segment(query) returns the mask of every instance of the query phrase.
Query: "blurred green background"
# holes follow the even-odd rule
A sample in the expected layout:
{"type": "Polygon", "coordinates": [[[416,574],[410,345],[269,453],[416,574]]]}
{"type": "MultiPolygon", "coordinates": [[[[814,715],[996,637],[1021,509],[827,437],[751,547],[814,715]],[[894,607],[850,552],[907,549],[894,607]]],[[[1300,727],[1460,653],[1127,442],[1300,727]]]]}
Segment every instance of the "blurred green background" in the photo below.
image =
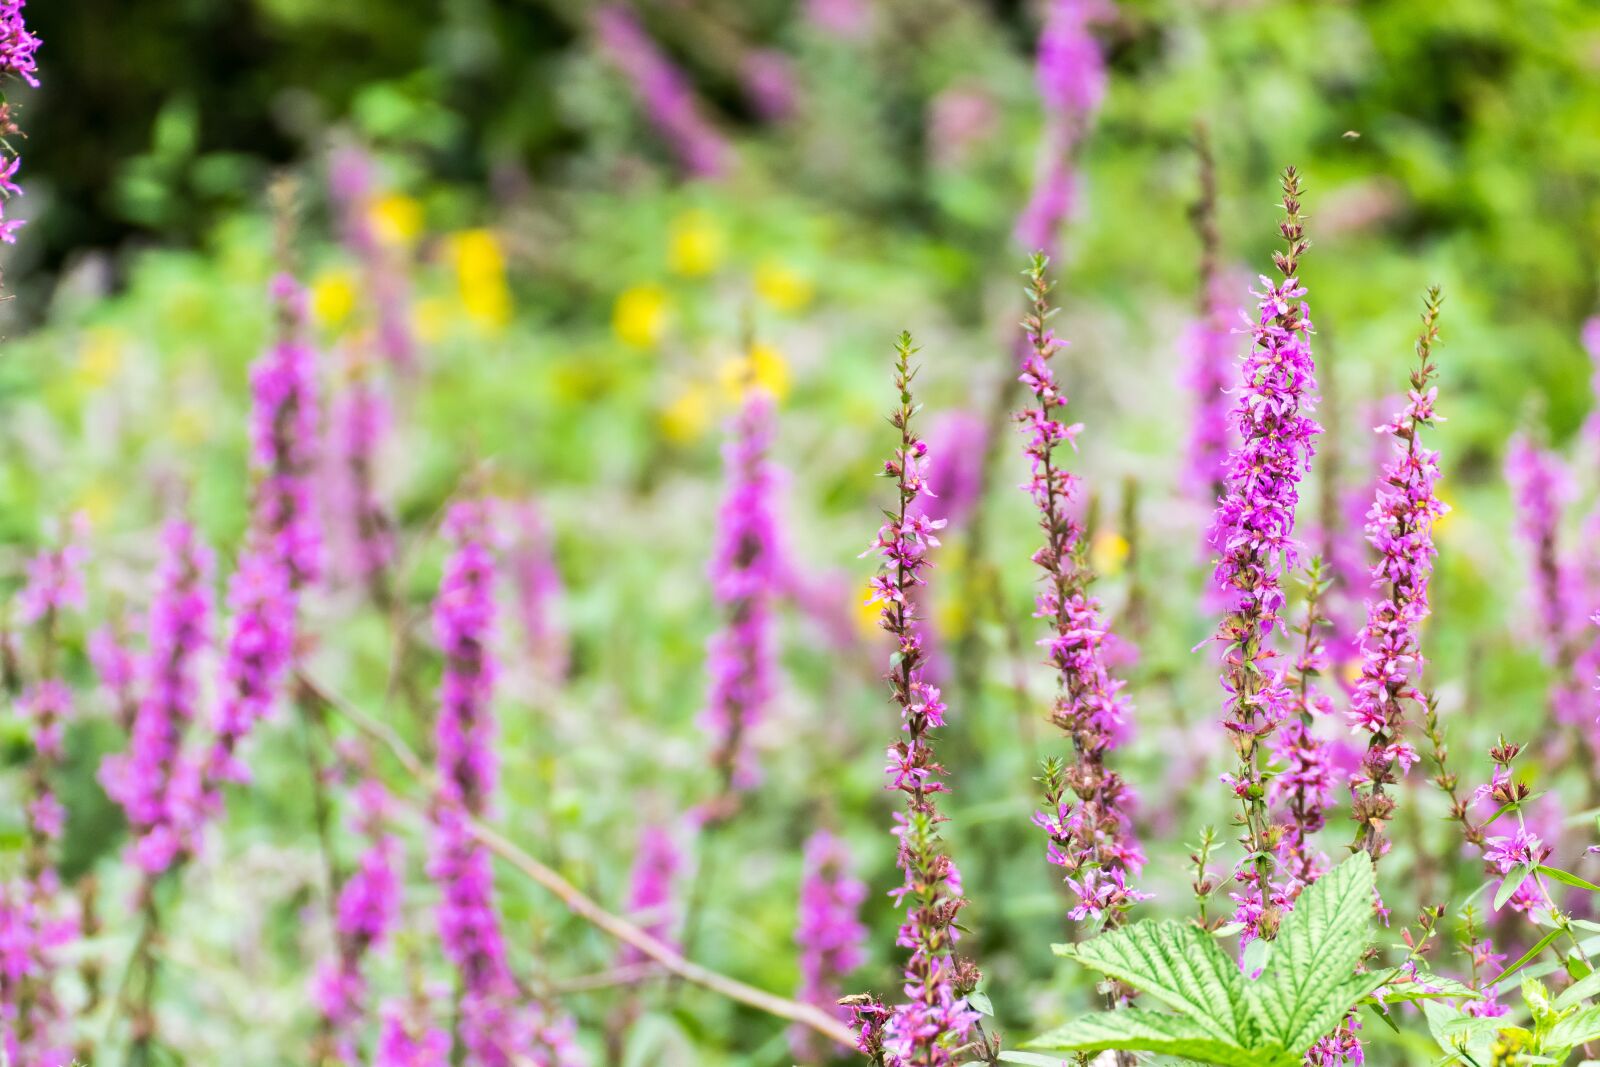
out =
{"type": "MultiPolygon", "coordinates": [[[[295,255],[330,354],[369,328],[359,272],[334,235],[327,152],[340,141],[371,150],[379,168],[372,216],[413,283],[423,377],[399,393],[382,483],[404,526],[403,595],[417,612],[438,582],[433,519],[466,476],[509,495],[532,493],[554,528],[572,677],[560,687],[516,679],[502,690],[503,823],[530,850],[618,908],[642,823],[687,811],[705,797],[704,640],[717,624],[705,576],[718,494],[721,427],[737,396],[739,354],[755,343],[759,376],[778,394],[785,537],[848,639],[791,610],[784,619],[781,698],[760,735],[767,785],[705,849],[714,876],[697,955],[730,975],[789,992],[798,980],[793,947],[798,841],[830,824],[849,841],[871,886],[865,917],[875,932],[855,987],[890,992],[898,956],[881,751],[897,728],[876,679],[885,650],[856,605],[886,485],[872,477],[889,445],[891,338],[904,327],[922,344],[929,413],[965,408],[981,414],[1008,374],[1025,255],[1011,240],[1027,194],[1042,121],[1031,74],[1039,10],[978,0],[864,0],[859,34],[842,34],[780,0],[640,0],[642,19],[734,146],[720,180],[690,180],[600,53],[582,0],[78,0],[27,14],[43,40],[42,89],[22,94],[24,210],[33,220],[4,261],[6,342],[0,352],[0,528],[19,582],[20,559],[83,510],[94,526],[93,618],[136,610],[146,596],[154,525],[179,500],[230,559],[246,521],[248,367],[271,333],[265,282],[275,268],[266,187],[276,172],[299,187],[295,255]],[[796,90],[793,112],[766,118],[741,79],[754,50],[786,57],[796,90]]],[[[1214,625],[1202,598],[1204,508],[1178,491],[1191,401],[1177,343],[1195,301],[1196,122],[1211,130],[1224,264],[1252,276],[1270,269],[1279,171],[1303,173],[1313,246],[1303,266],[1342,489],[1368,484],[1372,404],[1402,392],[1425,286],[1446,290],[1437,438],[1453,513],[1440,529],[1427,680],[1441,695],[1463,781],[1487,778],[1483,747],[1497,732],[1548,743],[1547,677],[1530,627],[1526,571],[1500,469],[1506,438],[1520,427],[1568,453],[1581,486],[1567,548],[1581,555],[1578,518],[1599,485],[1596,447],[1579,430],[1595,401],[1578,331],[1595,307],[1600,245],[1600,7],[1579,0],[1117,3],[1096,28],[1110,68],[1109,97],[1080,154],[1080,204],[1062,237],[1058,332],[1073,342],[1060,371],[1085,426],[1077,461],[1093,499],[1095,556],[1111,616],[1140,653],[1127,666],[1138,738],[1118,757],[1141,794],[1152,914],[1188,909],[1183,843],[1226,823],[1211,659],[1193,649],[1214,625]]],[[[952,773],[950,842],[973,900],[966,945],[986,971],[1003,1031],[1021,1039],[1091,1004],[1088,981],[1057,964],[1048,944],[1070,933],[1053,870],[1029,821],[1038,756],[1063,750],[1043,720],[1051,691],[1030,616],[1034,531],[1008,429],[980,559],[955,529],[939,557],[932,611],[962,675],[947,686],[952,722],[940,744],[952,773]]],[[[178,1063],[298,1064],[314,1024],[305,991],[310,960],[327,942],[318,920],[316,845],[297,730],[286,719],[264,729],[256,748],[257,788],[237,792],[208,862],[186,873],[164,987],[164,1028],[178,1063]]],[[[597,1063],[780,1065],[792,1062],[780,1023],[666,983],[563,995],[597,1063]]],[[[1480,883],[1422,770],[1414,771],[1381,881],[1399,920],[1422,893],[1458,901],[1480,883]]],[[[118,734],[87,715],[72,734],[70,874],[94,871],[111,887],[107,931],[95,950],[120,960],[130,935],[115,919],[121,830],[92,770],[118,734]]],[[[333,599],[313,606],[318,671],[417,738],[420,710],[385,704],[388,619],[333,599]]],[[[555,984],[605,969],[616,948],[533,887],[503,877],[521,970],[555,984]]],[[[1574,816],[1594,802],[1591,774],[1537,743],[1529,762],[1574,816]]],[[[430,959],[432,890],[413,833],[407,936],[430,959]]],[[[1556,861],[1594,879],[1589,822],[1571,827],[1556,861]]],[[[1406,1036],[1375,1033],[1373,1061],[1414,1064],[1428,1053],[1406,1036]]],[[[382,965],[380,989],[404,986],[399,952],[382,965]]],[[[1515,924],[1496,930],[1504,946],[1531,942],[1515,924]]],[[[1335,852],[1348,835],[1339,813],[1327,832],[1335,852]]]]}

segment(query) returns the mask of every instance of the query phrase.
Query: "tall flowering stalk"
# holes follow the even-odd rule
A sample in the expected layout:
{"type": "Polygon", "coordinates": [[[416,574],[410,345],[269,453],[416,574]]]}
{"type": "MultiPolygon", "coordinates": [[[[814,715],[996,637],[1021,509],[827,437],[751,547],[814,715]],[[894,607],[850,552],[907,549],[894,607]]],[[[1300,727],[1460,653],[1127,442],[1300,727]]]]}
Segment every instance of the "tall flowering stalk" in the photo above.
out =
{"type": "MultiPolygon", "coordinates": [[[[627,902],[628,917],[652,936],[665,943],[672,943],[675,920],[674,910],[676,898],[675,883],[684,865],[684,857],[671,835],[664,827],[646,826],[641,833],[631,873],[627,902]]],[[[631,945],[625,945],[620,954],[624,965],[643,962],[647,958],[631,945]]]]}
{"type": "Polygon", "coordinates": [[[1560,664],[1573,614],[1572,596],[1575,586],[1560,547],[1560,526],[1575,492],[1572,478],[1559,456],[1520,433],[1513,436],[1508,447],[1504,473],[1513,493],[1517,534],[1531,552],[1534,601],[1540,635],[1552,664],[1560,664]]]}
{"type": "Polygon", "coordinates": [[[278,320],[276,341],[250,371],[253,394],[251,432],[257,476],[253,521],[255,534],[271,542],[270,554],[286,568],[290,583],[297,587],[316,581],[321,576],[322,537],[313,505],[312,483],[319,430],[315,356],[305,336],[307,307],[305,291],[289,274],[279,274],[270,286],[278,320]]]}
{"type": "Polygon", "coordinates": [[[167,523],[162,536],[163,554],[158,570],[158,589],[148,611],[143,691],[134,719],[127,752],[106,757],[100,771],[101,784],[124,811],[133,840],[132,859],[149,876],[166,871],[180,854],[188,830],[193,826],[198,797],[184,787],[183,741],[197,714],[199,697],[199,660],[208,645],[212,616],[213,554],[188,522],[176,519],[167,523]]]}
{"type": "Polygon", "coordinates": [[[82,570],[86,553],[81,519],[77,521],[61,546],[43,551],[29,562],[26,582],[17,599],[17,620],[37,630],[38,657],[33,676],[16,697],[17,708],[30,725],[34,752],[28,763],[23,817],[27,838],[20,872],[0,883],[0,1034],[0,1044],[8,1063],[66,1063],[72,1056],[68,1014],[55,988],[62,952],[79,934],[75,919],[62,908],[67,899],[56,866],[57,845],[65,826],[65,810],[55,793],[52,779],[63,758],[63,729],[73,710],[72,692],[60,676],[58,659],[59,627],[63,613],[84,607],[82,570]]]}
{"type": "MultiPolygon", "coordinates": [[[[859,918],[859,909],[866,896],[866,885],[851,873],[851,858],[845,843],[827,830],[818,830],[807,840],[803,855],[803,877],[800,890],[799,920],[794,938],[800,950],[801,983],[796,999],[845,1018],[839,1006],[842,979],[862,964],[867,930],[859,918]]],[[[823,1057],[814,1031],[798,1026],[790,1030],[791,1047],[797,1059],[815,1059],[823,1057]]]]}
{"type": "Polygon", "coordinates": [[[444,954],[460,975],[459,1032],[468,1067],[508,1067],[530,1061],[542,1067],[561,1067],[578,1062],[570,1020],[549,1020],[541,1004],[523,999],[509,965],[500,918],[494,902],[492,866],[488,852],[469,831],[468,819],[488,814],[498,774],[493,753],[494,723],[491,707],[496,667],[490,651],[494,618],[494,560],[490,544],[491,518],[486,502],[469,499],[452,506],[444,527],[453,544],[434,607],[434,630],[445,657],[436,735],[440,784],[434,807],[434,841],[429,873],[443,888],[437,918],[444,954]]]}
{"type": "Polygon", "coordinates": [[[372,319],[373,346],[383,363],[404,374],[416,369],[417,347],[410,321],[410,301],[406,275],[378,234],[371,217],[373,192],[371,156],[354,145],[344,145],[334,150],[329,161],[329,188],[337,212],[340,237],[361,268],[372,319]]]}
{"type": "Polygon", "coordinates": [[[1091,21],[1104,16],[1110,0],[1050,0],[1038,45],[1036,79],[1045,117],[1044,133],[1036,162],[1032,194],[1018,221],[1015,236],[1026,249],[1054,249],[1061,226],[1072,212],[1076,193],[1074,157],[1077,146],[1098,112],[1106,91],[1107,77],[1103,53],[1089,29],[1091,21]]]}
{"type": "Polygon", "coordinates": [[[1432,347],[1438,342],[1439,288],[1433,287],[1426,296],[1422,333],[1415,344],[1419,367],[1412,372],[1406,405],[1380,432],[1394,438],[1394,454],[1385,468],[1365,530],[1378,558],[1371,571],[1374,586],[1382,589],[1382,599],[1368,602],[1367,621],[1360,638],[1361,675],[1351,699],[1350,722],[1369,739],[1360,771],[1352,780],[1352,816],[1358,827],[1355,844],[1377,860],[1390,848],[1383,826],[1393,815],[1395,800],[1384,792],[1417,761],[1417,752],[1405,738],[1405,702],[1426,703],[1416,684],[1424,666],[1418,631],[1430,612],[1427,589],[1436,552],[1432,539],[1432,523],[1449,509],[1434,494],[1439,474],[1438,453],[1421,445],[1420,432],[1440,421],[1434,410],[1438,390],[1430,384],[1438,370],[1431,360],[1432,347]]]}
{"type": "Polygon", "coordinates": [[[1326,813],[1333,791],[1335,774],[1328,743],[1316,734],[1316,721],[1329,717],[1333,710],[1332,699],[1316,690],[1314,679],[1329,672],[1329,659],[1323,636],[1328,621],[1321,606],[1331,584],[1319,557],[1310,562],[1306,579],[1306,612],[1303,622],[1293,631],[1299,643],[1292,673],[1287,679],[1294,697],[1294,714],[1288,718],[1273,741],[1273,755],[1283,769],[1269,782],[1269,800],[1280,815],[1277,860],[1286,880],[1287,895],[1293,898],[1330,868],[1329,858],[1315,847],[1311,836],[1326,826],[1326,813]]]}
{"type": "Polygon", "coordinates": [[[694,177],[716,178],[726,170],[730,147],[704,115],[688,79],[651,38],[634,14],[623,5],[612,3],[596,7],[592,18],[599,45],[611,63],[628,79],[635,97],[686,173],[694,177]]]}
{"type": "Polygon", "coordinates": [[[1187,363],[1187,383],[1193,394],[1194,404],[1183,484],[1186,491],[1197,500],[1212,506],[1222,495],[1232,439],[1230,416],[1230,393],[1235,384],[1231,302],[1223,288],[1218,260],[1220,241],[1216,221],[1216,186],[1213,160],[1206,131],[1197,131],[1197,153],[1200,162],[1201,196],[1192,209],[1194,227],[1201,244],[1197,317],[1189,326],[1181,340],[1187,363]]]}
{"type": "Polygon", "coordinates": [[[567,636],[558,613],[563,594],[562,578],[554,557],[553,540],[549,526],[535,501],[530,499],[507,504],[505,518],[508,531],[505,564],[515,596],[516,611],[529,657],[542,677],[547,681],[559,682],[566,676],[569,656],[567,636]]]}
{"type": "Polygon", "coordinates": [[[332,1053],[340,1063],[356,1067],[361,1063],[358,1029],[366,1013],[368,995],[364,959],[382,945],[396,925],[400,905],[402,844],[388,827],[392,800],[379,782],[368,778],[355,789],[356,810],[353,827],[367,842],[352,874],[341,887],[336,906],[336,957],[318,972],[315,988],[316,999],[331,1038],[332,1053]]]}
{"type": "Polygon", "coordinates": [[[728,488],[720,509],[710,573],[713,596],[724,612],[724,626],[711,638],[707,656],[710,690],[702,722],[713,738],[712,763],[720,783],[719,796],[707,814],[712,819],[722,817],[733,796],[760,781],[751,736],[772,698],[774,666],[772,604],[778,593],[781,567],[773,508],[774,471],[768,459],[773,423],[773,400],[763,389],[751,387],[733,423],[723,453],[728,488]]]}
{"type": "Polygon", "coordinates": [[[1065,425],[1058,416],[1067,403],[1050,362],[1063,346],[1052,331],[1046,256],[1036,253],[1027,274],[1031,306],[1023,325],[1030,348],[1020,379],[1034,400],[1016,416],[1029,437],[1024,449],[1030,465],[1029,493],[1039,514],[1045,543],[1031,557],[1044,573],[1044,587],[1036,596],[1035,617],[1048,620],[1053,633],[1039,643],[1047,648],[1059,685],[1050,720],[1073,742],[1072,761],[1053,758],[1046,762],[1043,779],[1048,808],[1033,819],[1049,835],[1048,860],[1063,869],[1074,900],[1069,917],[1119,926],[1131,905],[1149,896],[1129,887],[1128,880],[1139,875],[1144,859],[1131,825],[1132,794],[1123,779],[1106,765],[1106,755],[1127,735],[1130,709],[1122,691],[1125,683],[1112,677],[1105,658],[1109,631],[1098,600],[1087,591],[1092,577],[1086,559],[1087,546],[1071,506],[1079,490],[1079,479],[1060,465],[1059,445],[1073,445],[1082,425],[1065,425]]]}
{"type": "Polygon", "coordinates": [[[371,362],[358,356],[351,359],[342,387],[330,403],[328,426],[328,478],[330,497],[326,511],[336,550],[331,561],[339,577],[365,588],[376,603],[386,607],[390,599],[387,572],[396,552],[394,523],[378,487],[379,452],[391,426],[391,410],[371,362]]]}
{"type": "Polygon", "coordinates": [[[1297,276],[1298,260],[1308,246],[1300,218],[1300,176],[1292,166],[1283,175],[1284,220],[1279,228],[1287,247],[1273,256],[1282,281],[1276,284],[1263,275],[1252,348],[1242,360],[1231,421],[1241,444],[1230,454],[1224,487],[1209,538],[1219,556],[1213,578],[1231,606],[1216,635],[1224,647],[1222,684],[1228,695],[1225,723],[1238,758],[1236,771],[1223,777],[1240,803],[1241,842],[1248,858],[1238,867],[1235,919],[1245,925],[1245,940],[1274,937],[1286,902],[1271,881],[1277,833],[1268,813],[1265,762],[1271,737],[1295,709],[1294,693],[1270,643],[1285,602],[1283,579],[1298,565],[1300,546],[1293,536],[1300,482],[1308,471],[1319,426],[1313,419],[1316,391],[1310,337],[1313,329],[1297,276]]]}
{"type": "MultiPolygon", "coordinates": [[[[26,26],[23,11],[27,0],[0,0],[0,87],[17,78],[33,88],[38,88],[36,52],[41,42],[26,26]]],[[[17,231],[24,225],[23,220],[5,217],[5,208],[12,197],[20,195],[24,192],[15,179],[22,159],[11,139],[20,133],[11,102],[0,102],[0,160],[0,242],[15,243],[17,231]]]]}
{"type": "Polygon", "coordinates": [[[865,555],[876,551],[881,558],[879,573],[871,579],[871,604],[881,603],[880,624],[895,640],[896,648],[888,676],[892,700],[900,709],[904,738],[888,748],[888,786],[905,794],[907,811],[896,814],[897,861],[905,880],[891,895],[908,910],[896,943],[911,950],[904,971],[904,1001],[891,1009],[874,998],[853,998],[859,1048],[882,1067],[954,1067],[980,1019],[964,1000],[978,981],[976,967],[955,957],[958,915],[965,906],[959,871],[945,851],[937,828],[945,819],[936,806],[937,795],[947,791],[944,768],[934,759],[930,731],[943,725],[946,710],[938,689],[924,680],[925,655],[914,613],[915,589],[925,583],[929,550],[938,545],[937,533],[945,524],[914,505],[929,493],[926,479],[927,447],[911,428],[918,407],[913,403],[911,357],[915,351],[909,334],[902,333],[897,343],[896,382],[900,402],[889,420],[901,436],[893,457],[884,464],[884,475],[896,481],[898,502],[865,555]]]}

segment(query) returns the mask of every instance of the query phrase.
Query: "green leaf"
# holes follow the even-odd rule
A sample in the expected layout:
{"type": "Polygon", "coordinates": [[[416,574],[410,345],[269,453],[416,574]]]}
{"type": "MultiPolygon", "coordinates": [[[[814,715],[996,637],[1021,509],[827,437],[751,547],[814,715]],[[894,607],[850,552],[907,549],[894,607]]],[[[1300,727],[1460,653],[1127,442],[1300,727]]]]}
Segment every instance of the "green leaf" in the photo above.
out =
{"type": "Polygon", "coordinates": [[[1228,1067],[1293,1067],[1301,1059],[1279,1048],[1266,1053],[1258,1049],[1246,1049],[1233,1042],[1217,1039],[1195,1019],[1130,1008],[1111,1012],[1096,1013],[1080,1017],[1060,1028],[1027,1043],[1027,1047],[1079,1051],[1100,1051],[1110,1049],[1138,1050],[1186,1057],[1200,1062],[1228,1067]]]}
{"type": "Polygon", "coordinates": [[[974,1010],[987,1017],[993,1017],[994,1012],[991,1000],[984,992],[974,990],[965,997],[966,1003],[974,1010]]]}
{"type": "Polygon", "coordinates": [[[1184,921],[1144,921],[1102,935],[1082,944],[1055,947],[1056,952],[1144,991],[1152,998],[1175,1009],[1201,1027],[1212,1038],[1236,1044],[1244,1038],[1248,1019],[1243,994],[1244,980],[1238,968],[1207,933],[1184,921]]]}
{"type": "Polygon", "coordinates": [[[1590,1006],[1555,1023],[1548,1035],[1547,1044],[1569,1048],[1600,1038],[1600,1006],[1590,1006]]]}
{"type": "Polygon", "coordinates": [[[1524,866],[1518,866],[1505,876],[1493,900],[1493,910],[1498,912],[1529,876],[1532,872],[1531,868],[1524,866]]]}
{"type": "Polygon", "coordinates": [[[1573,1006],[1581,1001],[1600,993],[1600,971],[1594,971],[1561,992],[1555,1000],[1555,1007],[1559,1010],[1563,1010],[1573,1006]]]}
{"type": "Polygon", "coordinates": [[[1002,1062],[1016,1063],[1028,1065],[1032,1067],[1065,1067],[1067,1061],[1059,1056],[1050,1056],[1042,1054],[1007,1050],[1000,1053],[999,1058],[1002,1062]]]}
{"type": "Polygon", "coordinates": [[[1600,886],[1586,880],[1572,873],[1556,868],[1540,865],[1536,869],[1539,873],[1548,877],[1555,881],[1592,892],[1600,892],[1600,886]]]}
{"type": "Polygon", "coordinates": [[[1403,976],[1376,991],[1379,1000],[1387,1004],[1419,1001],[1429,999],[1450,999],[1455,998],[1476,999],[1482,996],[1480,992],[1456,980],[1432,974],[1419,969],[1413,976],[1403,976]]]}
{"type": "Polygon", "coordinates": [[[1521,957],[1497,976],[1493,984],[1498,985],[1523,967],[1557,939],[1561,934],[1560,929],[1550,931],[1521,957]]]}
{"type": "Polygon", "coordinates": [[[1352,976],[1365,947],[1374,905],[1374,871],[1368,854],[1358,851],[1304,891],[1282,925],[1268,969],[1251,989],[1258,1024],[1284,1047],[1303,1051],[1338,1024],[1353,1004],[1378,984],[1382,976],[1352,976]],[[1374,979],[1361,993],[1351,994],[1362,986],[1351,978],[1374,979]]]}

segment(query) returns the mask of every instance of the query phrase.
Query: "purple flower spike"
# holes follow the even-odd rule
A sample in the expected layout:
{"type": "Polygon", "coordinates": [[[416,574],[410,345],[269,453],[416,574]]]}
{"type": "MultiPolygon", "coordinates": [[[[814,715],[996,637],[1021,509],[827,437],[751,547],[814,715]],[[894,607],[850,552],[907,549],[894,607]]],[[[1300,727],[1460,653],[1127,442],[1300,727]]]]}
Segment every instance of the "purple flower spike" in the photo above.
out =
{"type": "Polygon", "coordinates": [[[726,170],[730,146],[706,118],[688,80],[639,23],[635,15],[621,4],[604,4],[593,13],[595,31],[602,51],[627,79],[636,98],[685,171],[693,177],[716,178],[726,170]]]}
{"type": "MultiPolygon", "coordinates": [[[[797,999],[846,1020],[849,1013],[838,1007],[842,980],[864,962],[863,946],[868,932],[859,919],[860,906],[867,896],[866,884],[851,874],[851,857],[844,843],[826,830],[818,830],[808,839],[804,852],[799,921],[794,938],[801,951],[801,983],[797,999]]],[[[796,1026],[789,1035],[795,1056],[803,1060],[819,1060],[825,1054],[818,1044],[814,1031],[796,1026]]]]}
{"type": "Polygon", "coordinates": [[[252,367],[252,437],[255,462],[259,472],[253,520],[257,536],[270,539],[274,556],[287,568],[294,587],[317,581],[321,574],[322,537],[313,505],[312,481],[319,432],[315,358],[305,338],[305,293],[288,275],[278,275],[271,286],[279,317],[279,339],[252,367]]]}

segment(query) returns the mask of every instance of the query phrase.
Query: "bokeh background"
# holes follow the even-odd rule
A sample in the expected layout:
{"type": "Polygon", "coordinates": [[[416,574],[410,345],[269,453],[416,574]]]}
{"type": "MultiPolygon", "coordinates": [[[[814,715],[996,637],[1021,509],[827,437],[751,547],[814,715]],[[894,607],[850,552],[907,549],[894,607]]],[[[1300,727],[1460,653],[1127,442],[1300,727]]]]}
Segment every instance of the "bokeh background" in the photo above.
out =
{"type": "MultiPolygon", "coordinates": [[[[407,272],[423,373],[398,392],[381,484],[404,529],[400,591],[422,613],[439,576],[439,508],[466,481],[537,500],[554,538],[570,664],[561,680],[513,671],[500,697],[506,831],[600,900],[621,909],[640,833],[661,825],[706,869],[695,950],[707,965],[778,992],[794,989],[799,840],[821,825],[846,838],[867,883],[872,949],[853,987],[893,989],[893,847],[880,758],[897,722],[877,679],[886,649],[859,604],[884,484],[892,337],[904,327],[923,345],[922,397],[932,418],[963,412],[983,421],[1011,371],[1024,254],[1012,231],[1029,193],[1043,120],[1032,74],[1040,5],[972,0],[640,0],[627,6],[685,76],[726,153],[719,176],[691,175],[596,37],[596,7],[577,0],[42,0],[27,13],[41,38],[42,89],[22,92],[27,228],[6,254],[0,380],[0,522],[8,577],[76,511],[92,523],[94,615],[109,618],[144,602],[159,519],[183,503],[229,559],[247,520],[246,368],[271,337],[266,283],[279,261],[266,189],[281,174],[297,189],[292,248],[330,367],[371,328],[357,261],[339,239],[328,192],[330,150],[354,145],[374,160],[373,225],[407,272]],[[718,622],[706,577],[720,483],[719,447],[746,356],[775,395],[784,540],[810,595],[783,612],[781,696],[758,736],[765,782],[730,826],[696,845],[686,816],[708,791],[704,643],[718,622]]],[[[1200,646],[1216,622],[1205,597],[1204,504],[1180,488],[1191,411],[1180,341],[1197,301],[1197,123],[1210,131],[1223,265],[1245,280],[1270,268],[1279,170],[1300,167],[1313,247],[1304,260],[1329,432],[1304,524],[1333,537],[1341,523],[1314,503],[1371,485],[1374,412],[1403,389],[1424,287],[1444,286],[1438,445],[1448,503],[1426,649],[1464,781],[1488,778],[1483,748],[1500,731],[1526,742],[1567,827],[1556,861],[1593,879],[1592,776],[1545,717],[1551,677],[1530,618],[1528,569],[1501,463],[1518,429],[1567,456],[1575,481],[1564,550],[1593,556],[1579,523],[1600,481],[1582,323],[1596,309],[1600,262],[1600,9],[1581,0],[1143,1],[1109,4],[1094,26],[1111,74],[1106,102],[1078,150],[1079,191],[1056,261],[1064,380],[1084,430],[1077,453],[1103,598],[1124,639],[1137,736],[1119,760],[1139,790],[1153,914],[1186,910],[1185,843],[1226,820],[1215,671],[1200,646]]],[[[958,522],[940,553],[930,607],[947,664],[950,841],[974,903],[966,921],[1004,1032],[1022,1038],[1090,1005],[1091,987],[1049,953],[1071,930],[1032,812],[1038,757],[1064,749],[1044,720],[1052,682],[1033,647],[1031,525],[1016,434],[1005,427],[980,543],[958,522]]],[[[173,1063],[299,1064],[314,1021],[304,982],[329,933],[317,917],[317,844],[298,729],[282,718],[256,740],[256,786],[233,795],[226,829],[174,898],[162,1017],[173,1063]]],[[[562,991],[596,1063],[764,1065],[794,1062],[782,1025],[696,990],[653,980],[633,988],[562,991]]],[[[123,828],[92,773],[121,735],[91,712],[69,734],[67,876],[102,879],[110,922],[93,949],[120,960],[132,931],[115,921],[123,828]]],[[[1420,770],[1414,772],[1384,878],[1397,916],[1429,895],[1459,900],[1482,882],[1420,770]]],[[[385,699],[391,620],[332,596],[316,603],[318,672],[417,739],[428,711],[385,699]]],[[[617,947],[509,873],[501,885],[520,969],[558,987],[614,963],[617,947]]],[[[415,826],[407,930],[378,984],[403,989],[405,957],[435,952],[415,826]]],[[[1372,1031],[1375,1062],[1413,1063],[1428,1055],[1415,1027],[1406,1037],[1372,1031]]],[[[86,693],[93,686],[79,647],[70,661],[86,693]]]]}

